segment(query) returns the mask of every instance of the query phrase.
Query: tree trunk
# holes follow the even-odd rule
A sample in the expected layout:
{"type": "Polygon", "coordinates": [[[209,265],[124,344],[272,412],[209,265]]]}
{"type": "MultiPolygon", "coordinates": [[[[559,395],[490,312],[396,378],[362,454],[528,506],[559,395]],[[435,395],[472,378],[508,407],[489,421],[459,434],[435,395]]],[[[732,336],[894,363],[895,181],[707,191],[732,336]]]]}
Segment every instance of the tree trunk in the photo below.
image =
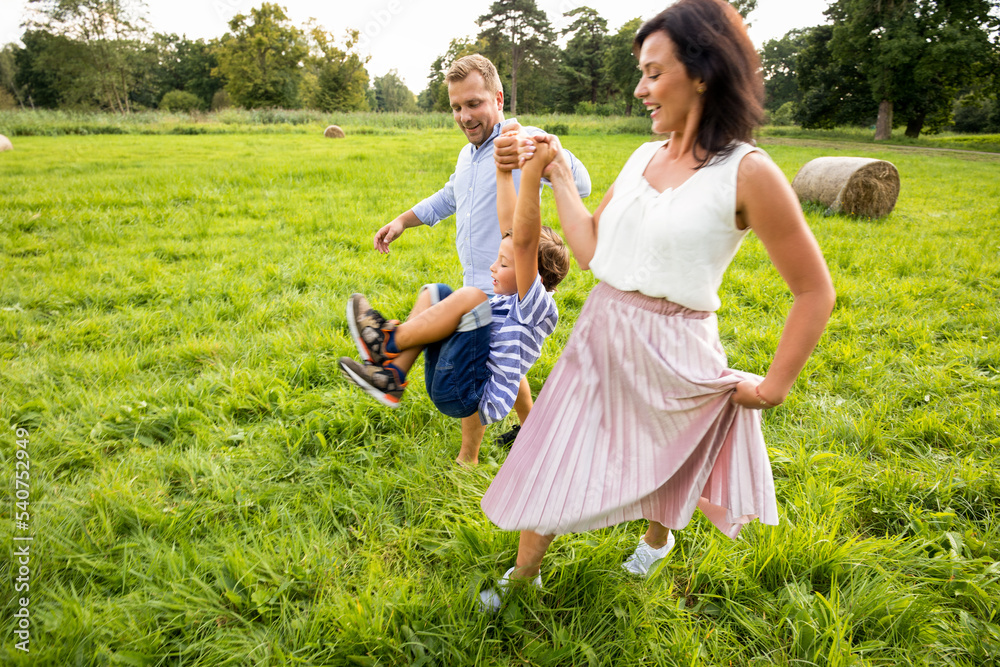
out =
{"type": "Polygon", "coordinates": [[[893,101],[884,98],[880,103],[876,125],[876,130],[874,139],[877,141],[890,139],[892,130],[893,101]]]}
{"type": "Polygon", "coordinates": [[[631,96],[627,96],[626,100],[625,113],[626,118],[632,116],[633,99],[635,99],[631,96]]]}
{"type": "Polygon", "coordinates": [[[511,78],[511,117],[516,117],[517,113],[517,71],[516,67],[512,67],[511,78]]]}
{"type": "Polygon", "coordinates": [[[511,51],[511,116],[516,118],[517,112],[517,75],[523,55],[522,49],[516,42],[512,44],[511,51]]]}
{"type": "Polygon", "coordinates": [[[926,115],[925,113],[920,113],[908,120],[905,132],[905,137],[915,138],[919,137],[926,115]]]}

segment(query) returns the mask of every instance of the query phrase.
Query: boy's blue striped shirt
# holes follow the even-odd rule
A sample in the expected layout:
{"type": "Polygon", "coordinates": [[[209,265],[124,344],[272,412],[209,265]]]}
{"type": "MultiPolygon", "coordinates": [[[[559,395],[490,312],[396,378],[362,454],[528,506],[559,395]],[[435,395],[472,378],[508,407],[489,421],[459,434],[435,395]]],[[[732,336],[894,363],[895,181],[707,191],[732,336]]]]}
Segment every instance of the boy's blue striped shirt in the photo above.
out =
{"type": "Polygon", "coordinates": [[[499,421],[510,412],[514,404],[521,379],[540,356],[542,345],[546,337],[552,333],[558,321],[558,310],[552,295],[545,291],[539,275],[520,302],[517,294],[494,296],[490,301],[492,313],[490,352],[487,364],[491,375],[484,388],[479,407],[480,420],[485,424],[499,421]]]}

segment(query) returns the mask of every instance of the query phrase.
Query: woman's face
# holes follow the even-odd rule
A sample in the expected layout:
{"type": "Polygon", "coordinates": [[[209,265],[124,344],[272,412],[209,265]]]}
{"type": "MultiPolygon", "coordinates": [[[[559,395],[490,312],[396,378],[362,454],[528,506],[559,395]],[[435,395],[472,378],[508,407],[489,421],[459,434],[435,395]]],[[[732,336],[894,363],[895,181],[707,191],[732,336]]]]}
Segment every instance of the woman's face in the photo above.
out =
{"type": "Polygon", "coordinates": [[[653,133],[662,134],[685,130],[692,112],[700,113],[702,101],[698,89],[702,82],[689,77],[683,63],[677,56],[675,45],[665,32],[657,31],[648,36],[640,49],[639,64],[642,75],[634,93],[651,113],[653,133]]]}

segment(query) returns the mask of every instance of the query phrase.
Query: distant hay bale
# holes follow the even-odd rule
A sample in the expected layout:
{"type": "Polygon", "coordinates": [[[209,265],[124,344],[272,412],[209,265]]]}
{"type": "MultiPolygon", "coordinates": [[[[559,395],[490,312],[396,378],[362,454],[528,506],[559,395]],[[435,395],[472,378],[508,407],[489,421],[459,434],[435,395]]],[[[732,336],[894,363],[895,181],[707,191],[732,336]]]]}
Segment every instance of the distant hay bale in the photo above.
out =
{"type": "Polygon", "coordinates": [[[809,162],[800,169],[791,184],[801,202],[812,201],[827,206],[827,214],[841,213],[870,218],[880,218],[889,214],[895,206],[900,190],[900,180],[898,171],[892,163],[877,159],[854,157],[820,157],[809,162]]]}
{"type": "Polygon", "coordinates": [[[345,138],[345,133],[339,126],[335,125],[331,125],[326,128],[324,132],[324,136],[328,138],[345,138]]]}
{"type": "Polygon", "coordinates": [[[13,150],[13,145],[9,139],[5,135],[0,135],[0,152],[11,150],[13,150]]]}

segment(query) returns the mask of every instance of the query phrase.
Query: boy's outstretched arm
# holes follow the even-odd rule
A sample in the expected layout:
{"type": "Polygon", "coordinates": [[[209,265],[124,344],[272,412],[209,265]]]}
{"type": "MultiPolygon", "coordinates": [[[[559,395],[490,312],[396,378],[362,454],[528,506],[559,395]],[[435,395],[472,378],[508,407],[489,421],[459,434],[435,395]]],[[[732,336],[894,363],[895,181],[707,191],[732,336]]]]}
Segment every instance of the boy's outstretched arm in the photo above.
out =
{"type": "Polygon", "coordinates": [[[527,161],[522,168],[520,189],[515,207],[513,231],[514,265],[519,299],[523,299],[538,275],[538,249],[541,226],[540,211],[540,184],[543,170],[552,159],[552,150],[548,144],[538,143],[532,160],[527,161]]]}
{"type": "Polygon", "coordinates": [[[498,220],[501,236],[513,227],[514,218],[517,195],[512,172],[497,169],[496,179],[497,185],[497,199],[496,204],[497,208],[498,220]]]}

